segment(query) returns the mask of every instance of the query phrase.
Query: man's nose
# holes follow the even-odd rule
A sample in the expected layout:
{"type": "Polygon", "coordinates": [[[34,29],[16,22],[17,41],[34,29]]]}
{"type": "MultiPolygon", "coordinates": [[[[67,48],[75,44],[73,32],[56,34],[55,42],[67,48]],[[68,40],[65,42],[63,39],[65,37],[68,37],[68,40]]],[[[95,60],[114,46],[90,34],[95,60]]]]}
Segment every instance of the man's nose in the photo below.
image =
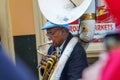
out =
{"type": "Polygon", "coordinates": [[[52,40],[51,37],[48,36],[48,40],[52,40]]]}

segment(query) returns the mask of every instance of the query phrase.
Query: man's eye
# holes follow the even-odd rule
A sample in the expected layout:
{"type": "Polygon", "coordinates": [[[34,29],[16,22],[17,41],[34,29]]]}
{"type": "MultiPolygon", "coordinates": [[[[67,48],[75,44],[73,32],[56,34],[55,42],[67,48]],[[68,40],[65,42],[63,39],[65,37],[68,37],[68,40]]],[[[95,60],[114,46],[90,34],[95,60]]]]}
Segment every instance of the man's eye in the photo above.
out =
{"type": "Polygon", "coordinates": [[[54,34],[51,32],[47,33],[50,34],[54,34]]]}

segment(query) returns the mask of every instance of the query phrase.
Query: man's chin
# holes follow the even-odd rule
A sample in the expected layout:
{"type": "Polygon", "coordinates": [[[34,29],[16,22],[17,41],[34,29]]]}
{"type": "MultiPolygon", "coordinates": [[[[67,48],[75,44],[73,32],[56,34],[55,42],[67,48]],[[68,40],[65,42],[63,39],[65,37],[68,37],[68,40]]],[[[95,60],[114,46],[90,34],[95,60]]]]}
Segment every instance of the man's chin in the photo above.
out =
{"type": "Polygon", "coordinates": [[[55,47],[58,47],[59,45],[53,43],[54,48],[55,47]]]}

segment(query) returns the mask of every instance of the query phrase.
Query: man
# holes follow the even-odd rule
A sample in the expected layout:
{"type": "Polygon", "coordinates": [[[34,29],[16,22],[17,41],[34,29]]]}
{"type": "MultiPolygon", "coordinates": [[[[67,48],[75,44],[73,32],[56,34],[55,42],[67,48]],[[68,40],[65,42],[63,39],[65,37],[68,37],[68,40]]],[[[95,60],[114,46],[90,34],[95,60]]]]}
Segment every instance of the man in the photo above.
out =
{"type": "MultiPolygon", "coordinates": [[[[71,49],[72,51],[70,53],[70,58],[69,56],[65,64],[61,74],[60,75],[60,79],[58,80],[76,80],[80,78],[81,78],[82,73],[83,69],[87,67],[88,66],[87,61],[86,54],[84,49],[81,45],[79,41],[78,40],[75,44],[75,41],[72,41],[73,45],[74,44],[76,45],[72,47],[72,49],[71,48],[69,45],[70,43],[71,45],[71,41],[73,37],[71,33],[69,31],[69,26],[68,24],[62,25],[55,24],[51,22],[47,22],[42,28],[42,30],[47,30],[47,34],[46,34],[48,38],[48,39],[53,41],[53,43],[49,49],[48,52],[49,55],[52,55],[52,52],[55,51],[56,47],[59,47],[60,49],[59,61],[60,61],[63,55],[67,49],[66,48],[66,47],[70,47],[68,50],[70,50],[71,49]]],[[[63,66],[59,66],[57,67],[61,67],[63,66]]],[[[42,64],[42,61],[41,62],[42,64]]],[[[64,64],[64,61],[63,62],[64,64]]],[[[59,65],[59,62],[58,63],[59,65]]]]}

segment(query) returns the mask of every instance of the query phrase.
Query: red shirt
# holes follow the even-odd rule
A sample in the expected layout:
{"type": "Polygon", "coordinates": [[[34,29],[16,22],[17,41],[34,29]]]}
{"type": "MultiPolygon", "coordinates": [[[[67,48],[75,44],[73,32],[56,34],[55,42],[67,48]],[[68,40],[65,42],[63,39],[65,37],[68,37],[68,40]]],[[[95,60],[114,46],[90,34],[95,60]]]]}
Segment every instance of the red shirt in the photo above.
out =
{"type": "Polygon", "coordinates": [[[106,65],[103,69],[101,77],[101,80],[120,80],[120,47],[118,48],[116,48],[110,51],[109,54],[109,58],[106,65]]]}

